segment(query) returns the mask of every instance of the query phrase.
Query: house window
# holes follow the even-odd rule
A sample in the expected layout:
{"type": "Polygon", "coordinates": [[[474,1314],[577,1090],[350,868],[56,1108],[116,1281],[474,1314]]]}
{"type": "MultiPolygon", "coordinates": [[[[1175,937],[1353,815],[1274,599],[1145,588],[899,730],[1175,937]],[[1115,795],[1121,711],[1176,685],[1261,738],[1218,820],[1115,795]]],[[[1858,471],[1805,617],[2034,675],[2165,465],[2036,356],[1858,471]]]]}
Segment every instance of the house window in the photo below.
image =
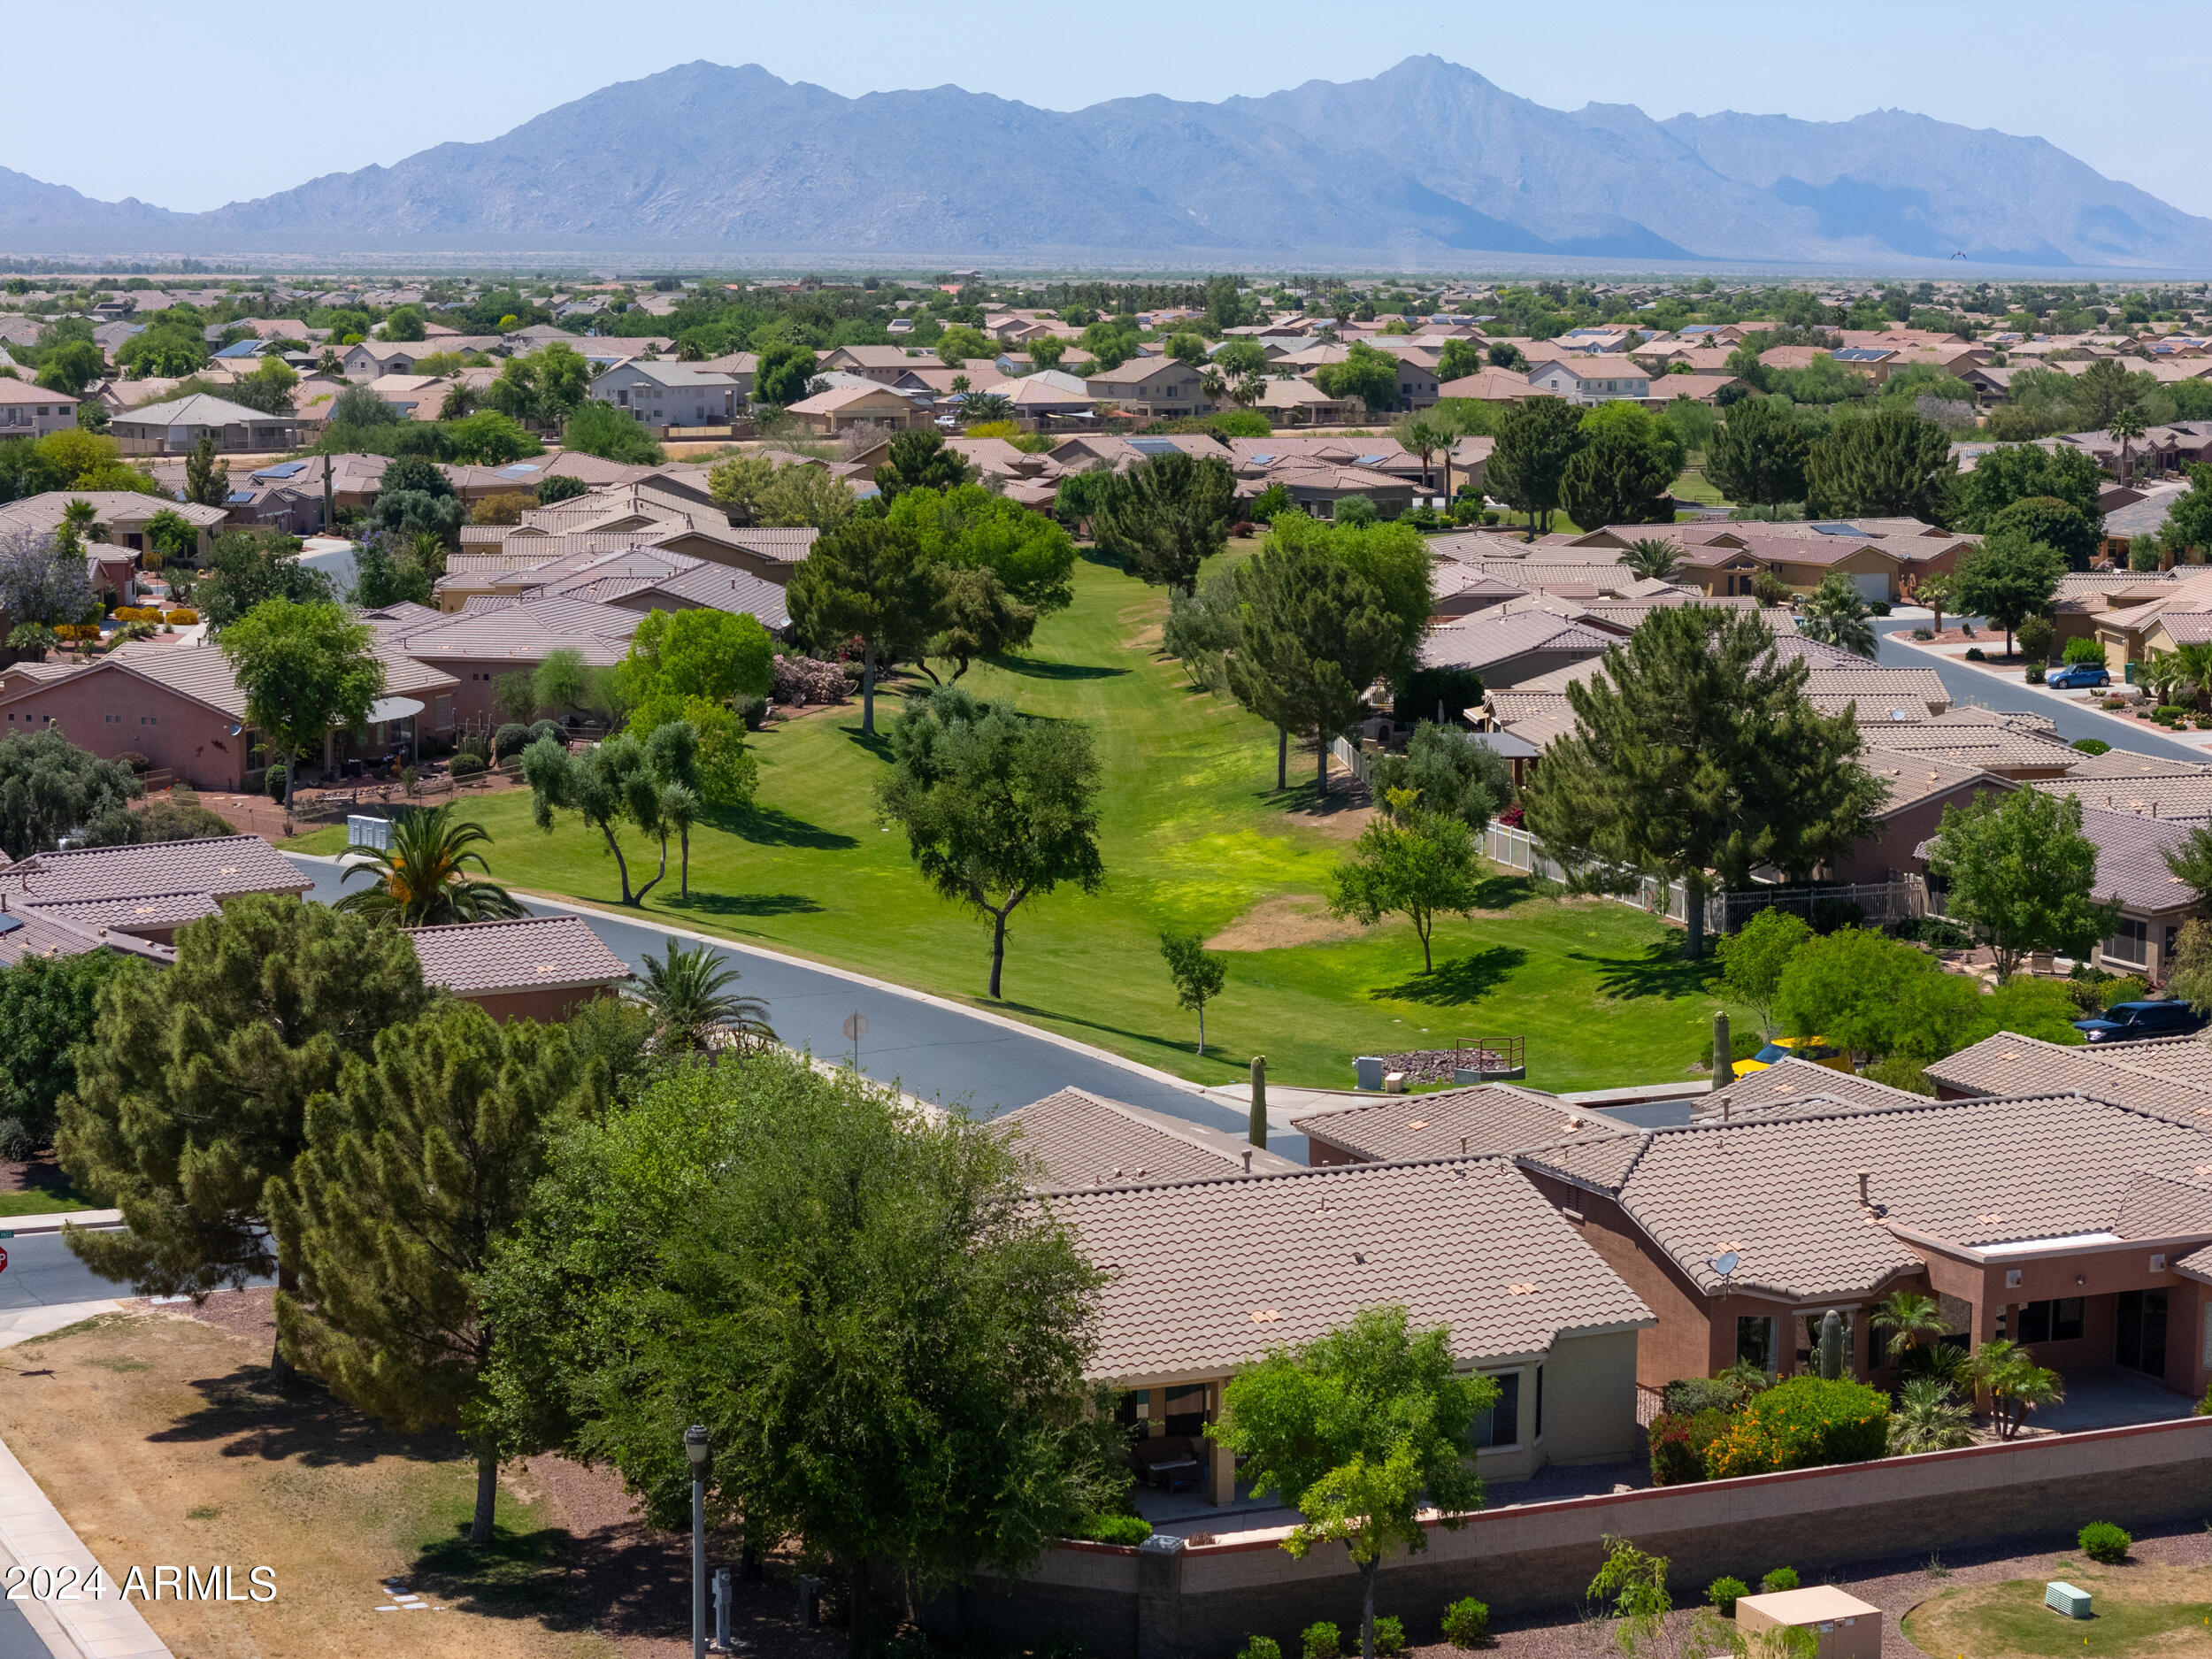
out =
{"type": "Polygon", "coordinates": [[[2080,1339],[2084,1333],[2085,1298],[2075,1297],[2028,1302],[2021,1310],[2018,1341],[2026,1344],[2080,1339]]]}
{"type": "Polygon", "coordinates": [[[1201,1383],[1164,1389],[1164,1432],[1170,1436],[1197,1437],[1202,1433],[1208,1419],[1209,1388],[1201,1383]]]}
{"type": "Polygon", "coordinates": [[[1518,1442],[1518,1416],[1521,1374],[1518,1371],[1488,1375],[1497,1386],[1498,1394],[1494,1406],[1473,1420],[1468,1432],[1468,1444],[1478,1449],[1517,1446],[1518,1442]]]}
{"type": "Polygon", "coordinates": [[[2101,953],[2106,959],[2141,967],[2147,963],[2148,940],[2147,924],[2139,919],[2123,917],[2113,933],[2102,941],[2101,953]]]}
{"type": "Polygon", "coordinates": [[[1736,1356],[1739,1362],[1748,1363],[1770,1374],[1775,1373],[1776,1319],[1766,1316],[1740,1316],[1737,1320],[1736,1356]]]}

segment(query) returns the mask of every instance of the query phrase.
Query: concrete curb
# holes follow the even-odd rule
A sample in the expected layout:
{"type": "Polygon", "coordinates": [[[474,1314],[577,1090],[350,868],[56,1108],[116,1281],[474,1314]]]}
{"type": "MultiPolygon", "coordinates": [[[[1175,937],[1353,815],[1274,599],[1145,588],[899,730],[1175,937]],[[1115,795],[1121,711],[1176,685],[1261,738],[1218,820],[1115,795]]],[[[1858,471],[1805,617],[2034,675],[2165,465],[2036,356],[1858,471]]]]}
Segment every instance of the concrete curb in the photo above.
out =
{"type": "MultiPolygon", "coordinates": [[[[595,915],[718,949],[810,970],[944,1011],[973,1018],[1017,1034],[1034,1038],[1195,1096],[1207,1093],[1203,1086],[1024,1021],[827,963],[664,923],[640,912],[588,903],[517,887],[508,889],[519,898],[579,915],[595,915]]],[[[285,851],[283,856],[299,861],[342,866],[341,856],[285,851]]]]}
{"type": "Polygon", "coordinates": [[[18,1236],[58,1233],[68,1224],[102,1229],[121,1226],[122,1219],[120,1210],[88,1210],[81,1211],[53,1212],[12,1217],[0,1216],[0,1233],[12,1233],[18,1236]]]}

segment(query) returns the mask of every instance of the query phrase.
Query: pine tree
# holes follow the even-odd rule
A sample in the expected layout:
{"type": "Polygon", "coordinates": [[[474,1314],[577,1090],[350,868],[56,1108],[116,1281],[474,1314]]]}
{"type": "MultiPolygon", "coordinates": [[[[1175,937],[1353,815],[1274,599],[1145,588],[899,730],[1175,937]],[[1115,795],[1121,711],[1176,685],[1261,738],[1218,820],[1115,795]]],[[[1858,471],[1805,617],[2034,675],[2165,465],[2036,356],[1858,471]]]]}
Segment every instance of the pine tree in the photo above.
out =
{"type": "Polygon", "coordinates": [[[1809,510],[1820,516],[1909,516],[1939,524],[1948,510],[1950,488],[1956,474],[1947,432],[1904,408],[1840,420],[1830,435],[1811,445],[1806,472],[1809,510]]]}
{"type": "Polygon", "coordinates": [[[1705,476],[1728,500],[1738,504],[1770,506],[1806,499],[1806,472],[1810,445],[1793,404],[1787,398],[1751,397],[1733,404],[1707,448],[1704,466],[1705,476]]]}
{"type": "Polygon", "coordinates": [[[1556,396],[1538,396],[1519,404],[1501,426],[1486,474],[1486,488],[1511,508],[1529,514],[1531,535],[1549,528],[1550,514],[1559,506],[1561,482],[1568,465],[1582,444],[1581,411],[1556,396]]]}
{"type": "Polygon", "coordinates": [[[1318,794],[1326,798],[1329,738],[1346,730],[1360,712],[1363,693],[1403,655],[1400,631],[1375,587],[1317,547],[1271,542],[1235,573],[1243,615],[1242,647],[1227,663],[1230,687],[1240,703],[1282,731],[1312,731],[1317,737],[1318,794]]]}
{"type": "Polygon", "coordinates": [[[1234,478],[1225,457],[1198,459],[1179,450],[1154,457],[1123,473],[1106,477],[1098,488],[1091,516],[1096,544],[1123,558],[1131,572],[1148,581],[1194,595],[1202,561],[1225,547],[1234,495],[1234,478]]]}
{"type": "MultiPolygon", "coordinates": [[[[242,1285],[276,1271],[280,1289],[296,1286],[290,1240],[268,1230],[267,1187],[288,1176],[305,1148],[307,1102],[335,1087],[346,1058],[367,1056],[377,1032],[419,1014],[431,1002],[412,944],[401,932],[288,896],[246,895],[176,934],[177,961],[163,972],[120,974],[103,988],[93,1041],[79,1052],[77,1090],[61,1102],[58,1149],[63,1167],[84,1187],[112,1194],[127,1227],[125,1232],[68,1231],[70,1248],[101,1276],[132,1284],[140,1294],[193,1294],[242,1285]]],[[[289,1369],[280,1346],[272,1367],[280,1379],[289,1369]]]]}
{"type": "Polygon", "coordinates": [[[375,1037],[373,1063],[349,1057],[334,1094],[318,1098],[307,1113],[307,1149],[277,1187],[272,1211],[298,1270],[297,1287],[277,1297],[280,1341],[304,1370],[326,1380],[342,1399],[403,1431],[435,1425],[459,1429],[477,1454],[479,1479],[470,1542],[490,1540],[501,1451],[480,1379],[495,1350],[498,1333],[484,1317],[475,1287],[496,1246],[526,1215],[550,1131],[568,1115],[605,1104],[603,1066],[582,1079],[565,1028],[518,1020],[502,1025],[472,1003],[453,1002],[375,1037]]]}
{"type": "Polygon", "coordinates": [[[1807,664],[1778,657],[1770,632],[1755,614],[1693,606],[1655,613],[1601,659],[1601,672],[1568,688],[1578,729],[1551,743],[1523,793],[1528,826],[1584,886],[1604,888],[1644,872],[1685,887],[1690,955],[1702,955],[1704,898],[1711,890],[1744,885],[1755,866],[1770,864],[1801,879],[1869,832],[1879,789],[1856,760],[1861,739],[1849,712],[1825,718],[1806,699],[1807,664]]]}

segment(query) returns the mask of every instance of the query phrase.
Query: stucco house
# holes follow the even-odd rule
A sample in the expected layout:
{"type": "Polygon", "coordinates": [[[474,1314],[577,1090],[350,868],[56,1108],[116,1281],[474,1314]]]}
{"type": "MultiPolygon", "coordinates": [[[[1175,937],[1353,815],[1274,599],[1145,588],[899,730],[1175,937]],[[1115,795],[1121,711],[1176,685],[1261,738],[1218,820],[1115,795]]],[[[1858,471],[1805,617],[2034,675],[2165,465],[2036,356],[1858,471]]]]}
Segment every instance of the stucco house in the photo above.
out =
{"type": "Polygon", "coordinates": [[[212,434],[217,450],[227,453],[280,451],[298,447],[300,425],[296,417],[271,415],[205,394],[193,394],[183,398],[135,408],[114,416],[110,431],[125,455],[188,455],[197,447],[204,435],[212,434]]]}
{"type": "Polygon", "coordinates": [[[39,437],[76,426],[77,398],[17,379],[0,379],[0,440],[39,437]]]}
{"type": "Polygon", "coordinates": [[[1112,403],[1126,412],[1146,419],[1188,418],[1209,413],[1212,406],[1202,391],[1202,371],[1181,361],[1165,357],[1137,357],[1111,370],[1094,370],[1084,378],[1087,395],[1100,403],[1112,403]]]}
{"type": "Polygon", "coordinates": [[[1554,358],[1533,358],[1526,377],[1529,384],[1541,393],[1560,396],[1575,404],[1590,405],[1622,399],[1644,399],[1651,396],[1649,372],[1629,357],[1560,355],[1554,358]]]}
{"type": "Polygon", "coordinates": [[[634,357],[604,370],[591,380],[588,395],[596,401],[629,410],[641,423],[656,429],[729,425],[744,410],[737,383],[729,376],[690,363],[634,357]]]}

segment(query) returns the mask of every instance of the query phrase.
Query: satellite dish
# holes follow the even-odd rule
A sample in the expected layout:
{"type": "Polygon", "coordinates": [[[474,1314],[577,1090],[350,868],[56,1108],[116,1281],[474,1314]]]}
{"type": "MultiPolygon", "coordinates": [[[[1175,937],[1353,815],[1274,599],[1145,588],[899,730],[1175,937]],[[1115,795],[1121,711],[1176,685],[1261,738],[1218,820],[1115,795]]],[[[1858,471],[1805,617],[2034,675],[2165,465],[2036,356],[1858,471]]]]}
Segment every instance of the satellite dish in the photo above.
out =
{"type": "Polygon", "coordinates": [[[1730,1278],[1740,1263],[1740,1256],[1738,1253],[1731,1251],[1723,1254],[1711,1262],[1710,1265],[1715,1272],[1724,1279],[1730,1278]]]}

